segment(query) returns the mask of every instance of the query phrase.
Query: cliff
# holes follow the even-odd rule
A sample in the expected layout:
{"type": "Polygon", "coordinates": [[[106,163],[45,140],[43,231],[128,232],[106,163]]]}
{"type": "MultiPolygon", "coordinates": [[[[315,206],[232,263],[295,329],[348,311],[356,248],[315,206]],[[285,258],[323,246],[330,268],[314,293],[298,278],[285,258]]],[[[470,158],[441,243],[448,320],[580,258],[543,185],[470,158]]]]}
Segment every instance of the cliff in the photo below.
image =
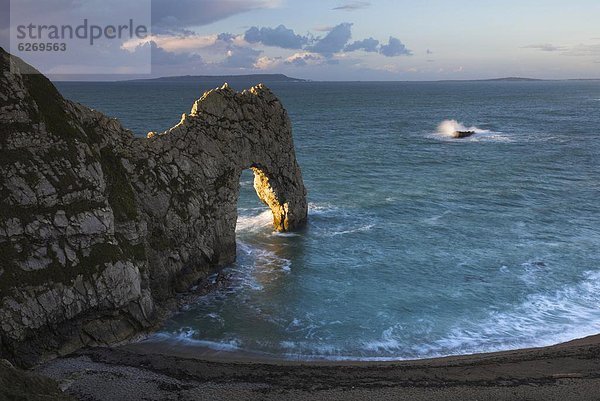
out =
{"type": "Polygon", "coordinates": [[[117,121],[79,104],[65,100],[48,80],[40,74],[21,74],[33,68],[0,49],[0,357],[26,365],[85,346],[119,342],[155,324],[163,307],[173,295],[234,260],[236,255],[235,231],[240,174],[245,168],[254,170],[257,195],[273,210],[275,230],[286,231],[301,227],[307,219],[306,191],[295,155],[290,120],[279,100],[263,85],[238,93],[225,86],[204,94],[176,126],[162,133],[151,133],[148,138],[137,138],[117,121]]]}

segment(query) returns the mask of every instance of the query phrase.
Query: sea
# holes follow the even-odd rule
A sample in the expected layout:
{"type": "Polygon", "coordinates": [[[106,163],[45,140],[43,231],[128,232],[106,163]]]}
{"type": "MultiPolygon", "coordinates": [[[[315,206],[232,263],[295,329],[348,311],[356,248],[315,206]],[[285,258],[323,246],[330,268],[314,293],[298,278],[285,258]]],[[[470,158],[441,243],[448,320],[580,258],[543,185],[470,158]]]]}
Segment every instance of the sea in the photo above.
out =
{"type": "MultiPolygon", "coordinates": [[[[225,352],[245,352],[272,358],[310,360],[403,360],[544,346],[600,333],[600,81],[465,82],[278,82],[270,86],[288,110],[292,122],[295,145],[309,197],[309,221],[305,230],[284,234],[273,232],[271,213],[254,194],[252,172],[242,174],[237,229],[237,262],[225,268],[228,284],[186,306],[148,340],[208,348],[225,352]],[[476,134],[466,139],[452,139],[454,130],[473,130],[476,134]]],[[[57,82],[62,95],[118,118],[139,136],[175,125],[210,85],[203,82],[148,82],[103,83],[57,82]]]]}

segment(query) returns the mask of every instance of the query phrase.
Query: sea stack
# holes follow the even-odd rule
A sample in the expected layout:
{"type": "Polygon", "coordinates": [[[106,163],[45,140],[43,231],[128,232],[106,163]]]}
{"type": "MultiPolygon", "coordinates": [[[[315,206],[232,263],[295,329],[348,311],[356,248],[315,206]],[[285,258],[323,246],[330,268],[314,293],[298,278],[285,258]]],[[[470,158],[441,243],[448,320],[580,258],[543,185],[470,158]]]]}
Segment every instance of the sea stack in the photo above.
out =
{"type": "Polygon", "coordinates": [[[136,137],[117,121],[87,107],[65,100],[44,75],[19,73],[34,69],[0,48],[0,339],[0,357],[25,365],[85,346],[116,343],[156,324],[173,295],[236,259],[235,233],[240,174],[246,169],[254,170],[257,194],[274,212],[274,230],[289,231],[303,226],[307,218],[306,192],[294,148],[290,118],[277,97],[263,84],[239,93],[226,86],[205,93],[173,129],[144,138],[136,137]]]}
{"type": "Polygon", "coordinates": [[[461,139],[469,137],[475,134],[475,131],[455,131],[452,136],[457,139],[461,139]]]}

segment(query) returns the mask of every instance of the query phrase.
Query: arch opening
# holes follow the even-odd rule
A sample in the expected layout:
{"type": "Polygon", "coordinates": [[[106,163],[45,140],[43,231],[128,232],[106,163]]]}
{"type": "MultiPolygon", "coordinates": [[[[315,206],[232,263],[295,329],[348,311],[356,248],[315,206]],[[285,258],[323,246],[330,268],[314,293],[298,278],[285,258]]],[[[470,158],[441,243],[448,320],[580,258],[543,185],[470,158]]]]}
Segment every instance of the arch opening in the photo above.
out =
{"type": "MultiPolygon", "coordinates": [[[[273,230],[282,232],[290,230],[288,215],[289,208],[287,203],[282,200],[281,190],[278,190],[278,182],[269,175],[264,168],[254,165],[240,172],[240,192],[238,195],[238,220],[240,216],[239,211],[240,207],[244,209],[251,209],[255,219],[259,216],[263,216],[255,222],[261,225],[266,225],[265,220],[268,214],[273,230]],[[268,210],[271,213],[264,213],[268,210]]],[[[245,223],[238,221],[236,228],[241,224],[244,225],[245,223]]]]}
{"type": "Polygon", "coordinates": [[[272,230],[273,224],[273,215],[270,207],[263,202],[257,194],[254,185],[255,175],[252,169],[248,168],[240,173],[239,188],[240,188],[237,201],[237,206],[236,237],[243,235],[256,230],[262,231],[266,229],[272,230]]]}

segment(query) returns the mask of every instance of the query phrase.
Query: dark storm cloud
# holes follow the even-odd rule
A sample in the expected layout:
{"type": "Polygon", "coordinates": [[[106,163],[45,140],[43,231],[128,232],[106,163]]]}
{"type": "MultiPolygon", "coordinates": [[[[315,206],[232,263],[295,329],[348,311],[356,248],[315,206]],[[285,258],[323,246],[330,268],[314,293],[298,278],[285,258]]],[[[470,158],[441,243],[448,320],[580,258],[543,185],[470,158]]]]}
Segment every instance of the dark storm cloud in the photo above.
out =
{"type": "Polygon", "coordinates": [[[289,49],[300,49],[309,42],[307,37],[295,34],[293,30],[287,28],[283,25],[280,25],[275,28],[264,28],[266,27],[259,28],[254,26],[247,30],[244,36],[245,40],[250,43],[262,43],[262,45],[279,47],[289,49]]]}

